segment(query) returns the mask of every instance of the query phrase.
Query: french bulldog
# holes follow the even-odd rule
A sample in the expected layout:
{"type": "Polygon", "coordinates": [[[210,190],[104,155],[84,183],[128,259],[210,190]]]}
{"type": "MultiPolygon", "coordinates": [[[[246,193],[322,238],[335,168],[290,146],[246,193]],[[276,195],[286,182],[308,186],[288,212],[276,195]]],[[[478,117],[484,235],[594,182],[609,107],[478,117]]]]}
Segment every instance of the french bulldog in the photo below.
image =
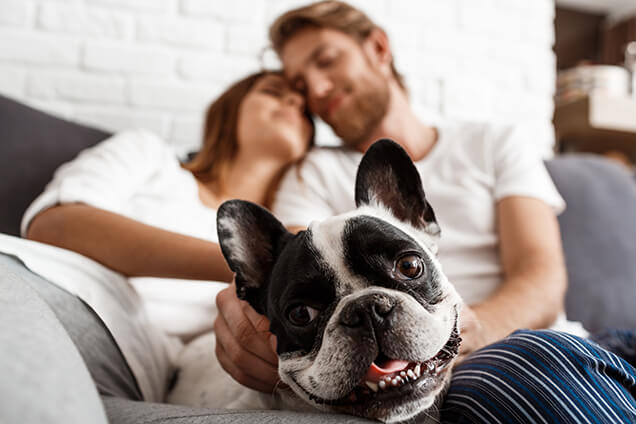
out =
{"type": "Polygon", "coordinates": [[[289,387],[263,399],[266,405],[276,400],[285,408],[300,410],[314,409],[349,414],[389,423],[408,422],[437,422],[441,403],[460,344],[458,317],[462,302],[454,287],[446,278],[436,257],[440,229],[431,206],[426,199],[418,171],[405,151],[394,141],[383,139],[371,146],[363,157],[358,169],[355,188],[356,210],[310,224],[307,230],[292,234],[268,211],[253,203],[237,200],[226,201],[218,210],[217,225],[221,249],[235,276],[237,295],[270,320],[272,333],[276,336],[280,380],[289,387]]]}

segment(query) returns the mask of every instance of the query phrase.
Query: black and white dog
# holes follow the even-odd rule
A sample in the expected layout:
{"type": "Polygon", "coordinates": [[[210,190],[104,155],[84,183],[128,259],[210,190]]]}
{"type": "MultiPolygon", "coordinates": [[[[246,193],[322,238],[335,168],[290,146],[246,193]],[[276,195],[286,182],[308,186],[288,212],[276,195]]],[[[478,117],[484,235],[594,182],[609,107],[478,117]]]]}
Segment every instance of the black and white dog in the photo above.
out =
{"type": "Polygon", "coordinates": [[[436,256],[436,241],[440,233],[433,210],[425,197],[417,170],[405,151],[391,140],[382,140],[375,143],[364,156],[358,168],[355,191],[356,210],[311,224],[307,230],[292,234],[268,211],[250,202],[235,200],[225,202],[218,211],[217,225],[222,251],[236,277],[237,294],[271,322],[271,332],[276,335],[280,379],[292,389],[276,393],[285,408],[298,409],[309,406],[320,410],[345,413],[391,423],[411,420],[436,421],[439,403],[449,381],[451,366],[459,348],[458,319],[461,299],[442,271],[436,256]]]}

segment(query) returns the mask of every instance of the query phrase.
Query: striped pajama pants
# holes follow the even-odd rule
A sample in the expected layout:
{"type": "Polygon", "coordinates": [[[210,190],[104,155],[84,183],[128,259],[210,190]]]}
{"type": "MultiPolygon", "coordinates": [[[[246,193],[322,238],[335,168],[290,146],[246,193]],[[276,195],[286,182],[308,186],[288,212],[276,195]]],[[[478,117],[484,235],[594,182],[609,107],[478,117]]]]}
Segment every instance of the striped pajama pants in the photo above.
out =
{"type": "Polygon", "coordinates": [[[487,346],[468,357],[465,362],[455,368],[447,396],[441,410],[441,421],[446,423],[636,423],[636,369],[623,359],[591,341],[567,334],[549,330],[519,330],[497,343],[487,346]]]}

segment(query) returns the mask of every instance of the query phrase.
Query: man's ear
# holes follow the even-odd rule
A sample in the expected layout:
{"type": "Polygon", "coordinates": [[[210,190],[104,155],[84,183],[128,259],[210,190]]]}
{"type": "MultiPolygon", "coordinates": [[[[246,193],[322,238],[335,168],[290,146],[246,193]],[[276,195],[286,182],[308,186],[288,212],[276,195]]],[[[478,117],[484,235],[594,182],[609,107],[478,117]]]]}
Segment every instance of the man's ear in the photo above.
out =
{"type": "Polygon", "coordinates": [[[438,236],[440,232],[433,209],[426,199],[423,189],[420,176],[415,166],[406,152],[400,145],[389,139],[383,139],[374,143],[366,152],[361,161],[357,171],[355,193],[355,200],[358,207],[365,205],[373,206],[378,204],[390,210],[396,218],[428,233],[433,236],[438,236]]]}
{"type": "Polygon", "coordinates": [[[369,60],[373,65],[377,66],[384,71],[387,77],[392,75],[391,67],[392,59],[392,52],[387,34],[381,28],[374,28],[369,34],[362,43],[362,49],[369,60]]]}
{"type": "Polygon", "coordinates": [[[223,203],[217,211],[217,228],[219,243],[223,254],[231,270],[236,273],[235,281],[238,297],[249,302],[252,307],[261,314],[265,314],[266,304],[265,291],[271,271],[277,257],[291,235],[280,222],[269,212],[263,208],[251,202],[240,200],[231,200],[223,203]]]}

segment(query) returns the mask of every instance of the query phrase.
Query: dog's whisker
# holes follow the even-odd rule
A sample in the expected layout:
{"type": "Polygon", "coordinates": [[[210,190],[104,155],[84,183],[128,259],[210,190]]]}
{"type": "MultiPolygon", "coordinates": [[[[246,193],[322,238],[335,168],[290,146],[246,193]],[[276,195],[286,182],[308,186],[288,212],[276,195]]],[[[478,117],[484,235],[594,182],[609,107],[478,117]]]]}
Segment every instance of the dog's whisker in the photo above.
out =
{"type": "MultiPolygon", "coordinates": [[[[423,411],[423,415],[424,415],[435,423],[439,423],[441,422],[438,416],[439,414],[432,414],[432,412],[430,408],[428,411],[423,411]]],[[[441,411],[441,409],[438,409],[438,411],[441,411]]]]}

